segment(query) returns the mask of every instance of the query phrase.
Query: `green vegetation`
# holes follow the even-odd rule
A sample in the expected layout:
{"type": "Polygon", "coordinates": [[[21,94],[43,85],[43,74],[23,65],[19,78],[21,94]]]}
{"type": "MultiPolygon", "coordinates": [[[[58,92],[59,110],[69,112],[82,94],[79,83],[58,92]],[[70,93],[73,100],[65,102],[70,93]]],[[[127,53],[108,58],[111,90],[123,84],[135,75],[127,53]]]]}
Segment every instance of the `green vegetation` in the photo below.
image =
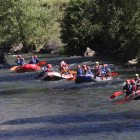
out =
{"type": "Polygon", "coordinates": [[[53,44],[57,44],[58,50],[61,54],[63,53],[76,54],[82,54],[84,50],[88,47],[96,51],[103,52],[105,51],[109,53],[117,56],[125,60],[123,61],[139,57],[140,49],[140,0],[75,0],[51,0],[53,1],[47,0],[0,0],[0,36],[1,40],[5,40],[13,44],[17,43],[22,42],[26,50],[30,51],[33,46],[38,49],[44,44],[48,42],[56,42],[53,44]]]}
{"type": "Polygon", "coordinates": [[[71,49],[71,52],[76,53],[81,53],[87,46],[95,50],[97,50],[101,52],[107,51],[112,54],[116,55],[126,60],[133,58],[138,56],[140,51],[140,16],[140,1],[138,0],[113,0],[115,1],[109,0],[71,0],[64,14],[64,16],[62,24],[62,35],[61,37],[64,43],[67,43],[66,48],[69,52],[71,49]]]}

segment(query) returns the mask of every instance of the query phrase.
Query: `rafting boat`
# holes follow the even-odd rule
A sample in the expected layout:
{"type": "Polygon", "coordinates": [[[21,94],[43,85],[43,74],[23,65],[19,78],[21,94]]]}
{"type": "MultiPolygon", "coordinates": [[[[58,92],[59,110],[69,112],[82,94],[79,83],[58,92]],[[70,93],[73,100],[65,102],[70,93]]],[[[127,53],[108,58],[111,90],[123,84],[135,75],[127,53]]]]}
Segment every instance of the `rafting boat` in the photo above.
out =
{"type": "Polygon", "coordinates": [[[114,79],[110,76],[104,77],[100,77],[98,76],[94,77],[94,75],[90,74],[84,75],[80,74],[82,75],[77,75],[76,80],[75,78],[75,83],[89,82],[92,82],[105,81],[111,80],[114,79]]]}
{"type": "Polygon", "coordinates": [[[93,75],[92,74],[88,74],[84,75],[81,74],[76,76],[75,83],[89,82],[93,82],[93,75]]]}
{"type": "Polygon", "coordinates": [[[95,82],[102,81],[106,81],[114,79],[110,76],[104,77],[102,77],[97,76],[93,78],[93,81],[95,82]]]}
{"type": "Polygon", "coordinates": [[[42,78],[42,80],[47,81],[52,81],[64,79],[72,78],[73,76],[73,74],[69,74],[65,75],[67,74],[62,74],[58,72],[49,72],[45,74],[42,78]]]}
{"type": "Polygon", "coordinates": [[[23,72],[27,72],[32,71],[41,70],[40,67],[35,64],[26,64],[18,68],[16,68],[16,72],[18,73],[23,72]]]}
{"type": "Polygon", "coordinates": [[[128,100],[140,100],[140,90],[139,90],[134,93],[129,95],[127,99],[128,100]]]}

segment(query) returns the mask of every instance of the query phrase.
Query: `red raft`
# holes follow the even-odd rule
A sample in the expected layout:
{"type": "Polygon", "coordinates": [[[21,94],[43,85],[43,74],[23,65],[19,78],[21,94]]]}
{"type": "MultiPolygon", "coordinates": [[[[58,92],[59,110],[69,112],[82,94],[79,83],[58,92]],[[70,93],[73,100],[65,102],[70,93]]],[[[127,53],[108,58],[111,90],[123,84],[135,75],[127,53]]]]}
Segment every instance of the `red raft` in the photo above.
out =
{"type": "Polygon", "coordinates": [[[127,99],[128,100],[140,100],[140,90],[136,91],[136,92],[129,95],[127,99]]]}
{"type": "Polygon", "coordinates": [[[22,72],[26,72],[38,70],[41,70],[40,67],[35,64],[26,64],[18,68],[16,68],[16,72],[18,73],[22,72]]]}

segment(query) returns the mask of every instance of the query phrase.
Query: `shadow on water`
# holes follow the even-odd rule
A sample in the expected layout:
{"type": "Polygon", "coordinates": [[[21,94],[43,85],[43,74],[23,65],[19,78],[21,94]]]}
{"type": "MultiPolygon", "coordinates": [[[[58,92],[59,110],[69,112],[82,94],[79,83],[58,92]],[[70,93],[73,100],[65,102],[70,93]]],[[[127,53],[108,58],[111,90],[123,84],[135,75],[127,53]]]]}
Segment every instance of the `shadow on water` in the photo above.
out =
{"type": "Polygon", "coordinates": [[[21,125],[26,124],[41,123],[52,123],[54,128],[48,128],[48,125],[46,124],[46,127],[36,127],[32,129],[28,129],[8,130],[4,130],[0,132],[0,138],[7,137],[28,136],[33,136],[37,135],[39,137],[43,137],[62,136],[71,136],[87,134],[91,133],[95,133],[114,132],[112,131],[119,132],[128,132],[133,130],[134,131],[140,131],[140,124],[138,123],[140,114],[139,111],[133,111],[131,112],[112,113],[108,114],[96,114],[92,113],[88,114],[81,114],[63,115],[59,115],[45,116],[30,118],[23,118],[12,120],[11,120],[1,123],[1,127],[3,125],[21,125]],[[68,126],[60,127],[60,124],[69,124],[72,123],[74,124],[68,126]],[[103,123],[101,125],[100,121],[101,122],[103,123]],[[109,121],[114,121],[112,122],[109,121]],[[89,123],[87,124],[84,123],[89,123]]]}

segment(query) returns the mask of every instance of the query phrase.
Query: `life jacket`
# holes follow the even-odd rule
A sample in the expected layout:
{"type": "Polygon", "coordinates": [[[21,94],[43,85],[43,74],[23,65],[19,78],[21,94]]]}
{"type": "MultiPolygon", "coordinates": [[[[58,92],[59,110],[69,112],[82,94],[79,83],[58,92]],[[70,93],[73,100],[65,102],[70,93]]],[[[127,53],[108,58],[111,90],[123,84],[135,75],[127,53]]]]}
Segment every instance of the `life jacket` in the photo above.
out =
{"type": "Polygon", "coordinates": [[[55,71],[51,68],[46,68],[48,69],[44,72],[52,72],[55,71]]]}
{"type": "Polygon", "coordinates": [[[92,74],[91,70],[87,70],[87,74],[92,74]]]}
{"type": "Polygon", "coordinates": [[[135,91],[137,90],[137,85],[135,84],[136,85],[132,85],[132,89],[130,90],[135,91]]]}
{"type": "Polygon", "coordinates": [[[108,66],[104,69],[106,69],[106,73],[111,73],[110,66],[108,66]]]}
{"type": "Polygon", "coordinates": [[[67,70],[70,71],[70,66],[67,64],[66,63],[67,70]]]}
{"type": "Polygon", "coordinates": [[[29,63],[30,64],[35,64],[35,60],[33,59],[31,59],[29,63]]]}
{"type": "Polygon", "coordinates": [[[82,74],[82,70],[80,69],[78,70],[77,71],[77,75],[82,74]]]}

